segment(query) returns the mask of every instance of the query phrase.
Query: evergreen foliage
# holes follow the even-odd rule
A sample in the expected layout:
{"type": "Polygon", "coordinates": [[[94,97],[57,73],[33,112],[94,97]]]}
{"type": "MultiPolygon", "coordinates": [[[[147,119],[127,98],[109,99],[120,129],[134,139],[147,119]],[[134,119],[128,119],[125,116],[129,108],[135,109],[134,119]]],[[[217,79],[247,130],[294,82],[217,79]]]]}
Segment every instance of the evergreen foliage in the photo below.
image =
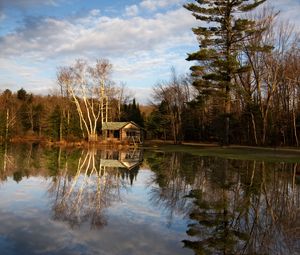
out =
{"type": "Polygon", "coordinates": [[[49,117],[48,123],[49,121],[49,127],[47,131],[47,132],[49,135],[51,137],[56,140],[58,140],[60,135],[60,131],[61,115],[61,110],[59,106],[57,105],[56,104],[53,111],[49,117]]]}
{"type": "Polygon", "coordinates": [[[139,126],[144,127],[144,120],[140,110],[139,104],[137,104],[135,98],[131,101],[133,102],[128,104],[123,104],[122,108],[121,109],[121,116],[120,121],[132,121],[139,125],[139,126]]]}
{"type": "Polygon", "coordinates": [[[245,13],[253,10],[267,0],[257,0],[250,2],[247,0],[222,0],[218,1],[210,0],[196,0],[195,3],[190,3],[183,5],[187,10],[191,11],[196,19],[206,24],[192,29],[199,42],[199,50],[188,55],[187,61],[197,61],[197,64],[191,67],[192,74],[195,78],[193,85],[197,88],[200,94],[212,95],[220,98],[224,101],[225,126],[224,143],[229,144],[229,121],[231,110],[232,91],[238,90],[235,80],[235,76],[248,70],[248,64],[242,65],[238,58],[241,57],[243,46],[252,36],[259,32],[254,21],[241,17],[245,13]]]}
{"type": "Polygon", "coordinates": [[[164,139],[162,140],[172,139],[170,132],[166,132],[171,129],[171,124],[168,118],[166,117],[167,115],[166,105],[164,101],[162,102],[161,102],[157,109],[151,112],[150,116],[147,118],[145,126],[147,131],[147,137],[150,139],[164,139]]]}

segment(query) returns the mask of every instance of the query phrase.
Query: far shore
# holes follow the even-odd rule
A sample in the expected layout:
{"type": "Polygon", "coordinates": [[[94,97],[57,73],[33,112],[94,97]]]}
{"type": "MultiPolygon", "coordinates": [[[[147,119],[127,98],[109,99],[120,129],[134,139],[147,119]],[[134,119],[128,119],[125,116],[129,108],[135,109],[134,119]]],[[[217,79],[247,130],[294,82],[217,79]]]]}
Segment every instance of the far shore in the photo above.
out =
{"type": "MultiPolygon", "coordinates": [[[[145,140],[143,144],[137,147],[140,148],[150,150],[166,152],[180,152],[187,153],[199,156],[209,156],[226,158],[230,159],[247,160],[269,161],[274,162],[293,162],[300,163],[300,148],[292,147],[279,147],[236,145],[222,146],[217,143],[195,142],[183,142],[180,144],[174,144],[173,141],[155,140],[145,140]]],[[[46,146],[54,147],[83,148],[93,147],[102,148],[119,149],[138,148],[136,147],[124,144],[101,142],[101,141],[90,143],[84,140],[76,141],[53,141],[36,137],[18,137],[10,140],[10,144],[25,143],[39,143],[46,146]]],[[[3,140],[1,144],[5,144],[3,140]]]]}

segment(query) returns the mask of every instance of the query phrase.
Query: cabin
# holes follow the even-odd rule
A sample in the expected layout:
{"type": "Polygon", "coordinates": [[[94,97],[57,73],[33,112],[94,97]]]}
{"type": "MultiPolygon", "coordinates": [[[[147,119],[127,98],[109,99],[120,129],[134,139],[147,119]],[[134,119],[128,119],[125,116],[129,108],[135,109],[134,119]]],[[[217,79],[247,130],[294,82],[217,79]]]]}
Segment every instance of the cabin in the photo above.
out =
{"type": "Polygon", "coordinates": [[[102,132],[103,140],[107,142],[116,143],[126,144],[135,146],[141,144],[142,144],[143,138],[142,129],[139,125],[132,121],[128,121],[130,122],[106,122],[102,124],[102,132]]]}

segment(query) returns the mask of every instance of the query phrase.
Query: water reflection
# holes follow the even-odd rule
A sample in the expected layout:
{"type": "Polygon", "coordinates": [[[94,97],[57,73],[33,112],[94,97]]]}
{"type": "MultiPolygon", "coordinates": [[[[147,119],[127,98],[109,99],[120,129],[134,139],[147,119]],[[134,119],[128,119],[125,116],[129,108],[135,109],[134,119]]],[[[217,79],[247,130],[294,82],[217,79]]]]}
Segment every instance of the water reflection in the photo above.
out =
{"type": "MultiPolygon", "coordinates": [[[[60,230],[60,238],[72,233],[73,245],[71,249],[61,241],[61,250],[53,249],[53,254],[68,254],[60,251],[66,249],[72,255],[84,248],[87,254],[94,254],[101,249],[107,254],[118,241],[120,251],[112,254],[300,254],[300,201],[299,164],[257,162],[253,161],[241,161],[207,157],[199,157],[181,153],[170,153],[133,150],[122,151],[90,149],[44,148],[37,144],[25,144],[12,147],[0,147],[0,178],[2,182],[0,197],[0,219],[7,224],[0,229],[0,254],[4,246],[11,245],[5,238],[10,241],[21,240],[22,245],[29,244],[39,236],[40,248],[60,230]],[[143,162],[143,172],[139,169],[143,162]],[[103,227],[109,223],[109,228],[103,227]],[[34,230],[35,235],[29,234],[34,230]],[[26,237],[27,242],[22,241],[26,237]]],[[[26,246],[28,252],[23,254],[33,254],[34,246],[26,246]]],[[[3,254],[19,254],[12,251],[3,254]]],[[[41,254],[51,254],[46,252],[34,252],[41,254]]]]}
{"type": "Polygon", "coordinates": [[[191,187],[197,185],[197,178],[193,175],[198,173],[192,167],[198,165],[198,162],[196,158],[192,161],[189,155],[180,153],[173,153],[169,154],[163,153],[157,153],[155,154],[149,154],[145,157],[152,171],[156,173],[149,182],[149,184],[152,204],[159,206],[162,210],[166,211],[168,216],[169,226],[172,224],[174,214],[183,214],[187,212],[191,205],[190,201],[185,197],[191,189],[191,187]]]}
{"type": "Polygon", "coordinates": [[[5,181],[9,175],[18,183],[25,177],[39,175],[46,177],[49,175],[53,177],[48,188],[48,193],[51,203],[53,214],[53,219],[66,222],[72,227],[79,226],[85,222],[89,222],[91,228],[100,228],[106,224],[107,220],[104,213],[105,208],[107,208],[113,203],[121,200],[121,190],[127,189],[128,185],[132,185],[138,173],[139,167],[143,160],[143,155],[141,150],[133,149],[120,151],[110,150],[98,150],[94,148],[71,150],[59,148],[44,150],[37,144],[23,144],[15,148],[18,151],[12,151],[8,152],[7,147],[3,147],[1,152],[1,180],[5,181]]]}
{"type": "Polygon", "coordinates": [[[150,167],[156,174],[153,182],[159,185],[151,190],[153,203],[157,203],[161,207],[169,211],[170,225],[173,213],[185,212],[190,221],[187,227],[187,234],[191,237],[183,240],[184,246],[194,251],[195,254],[299,254],[300,248],[300,186],[297,182],[297,172],[300,168],[299,164],[275,164],[251,161],[241,161],[213,158],[201,158],[178,153],[157,153],[147,158],[150,167]]]}
{"type": "Polygon", "coordinates": [[[107,221],[103,212],[105,208],[109,207],[114,202],[121,201],[121,189],[126,189],[128,184],[125,180],[129,178],[132,185],[134,178],[137,174],[138,168],[142,160],[141,152],[136,150],[126,151],[117,151],[107,150],[97,151],[96,148],[90,148],[87,150],[82,150],[78,161],[76,171],[71,178],[68,171],[68,161],[65,160],[64,168],[60,169],[49,189],[49,194],[51,195],[53,202],[54,219],[68,222],[71,227],[79,226],[84,222],[89,221],[91,228],[100,228],[105,225],[107,221]]]}
{"type": "Polygon", "coordinates": [[[42,167],[42,163],[43,159],[42,155],[44,151],[38,144],[20,144],[15,147],[8,147],[7,144],[0,146],[0,178],[2,181],[6,180],[8,176],[13,176],[13,178],[16,182],[20,182],[23,177],[36,176],[38,175],[45,176],[48,174],[48,170],[42,167]]]}
{"type": "Polygon", "coordinates": [[[177,224],[172,228],[166,228],[165,219],[163,213],[155,207],[150,205],[146,181],[154,175],[145,165],[140,172],[140,166],[143,159],[143,152],[134,150],[126,151],[98,150],[93,148],[83,150],[74,148],[45,148],[37,144],[28,144],[24,145],[14,145],[6,150],[0,147],[0,220],[2,224],[0,231],[0,254],[12,255],[21,254],[115,254],[123,255],[128,254],[192,254],[182,250],[180,239],[185,237],[183,220],[181,216],[176,218],[177,224]]]}

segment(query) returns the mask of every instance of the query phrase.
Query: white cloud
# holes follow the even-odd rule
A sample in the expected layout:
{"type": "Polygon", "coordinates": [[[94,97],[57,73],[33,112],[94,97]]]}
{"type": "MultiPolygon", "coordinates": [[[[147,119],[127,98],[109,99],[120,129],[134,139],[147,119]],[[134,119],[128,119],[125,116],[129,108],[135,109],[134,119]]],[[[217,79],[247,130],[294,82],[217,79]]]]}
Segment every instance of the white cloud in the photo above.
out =
{"type": "Polygon", "coordinates": [[[13,33],[0,37],[1,57],[14,56],[21,56],[25,55],[33,57],[38,60],[48,59],[46,58],[79,53],[88,56],[92,53],[103,53],[106,57],[115,56],[121,56],[125,57],[129,54],[134,54],[140,51],[146,51],[155,49],[157,47],[164,47],[164,45],[180,45],[183,43],[192,43],[193,39],[190,30],[194,23],[193,17],[183,9],[179,9],[163,14],[158,14],[152,18],[148,19],[140,17],[134,17],[130,19],[112,18],[103,16],[98,17],[93,14],[86,17],[75,20],[60,20],[52,18],[39,19],[31,18],[26,19],[23,27],[19,28],[13,33]]]}
{"type": "Polygon", "coordinates": [[[71,64],[77,58],[87,58],[92,63],[98,58],[109,58],[114,66],[114,72],[113,79],[118,82],[123,81],[132,87],[136,87],[135,92],[142,102],[146,102],[148,88],[164,75],[172,65],[177,66],[185,66],[181,62],[185,63],[186,53],[189,47],[196,45],[194,36],[190,29],[196,24],[193,16],[183,8],[173,10],[170,10],[163,14],[156,14],[150,18],[138,16],[114,17],[103,16],[96,9],[89,12],[86,16],[74,19],[40,18],[27,17],[22,25],[17,28],[14,32],[0,36],[0,88],[15,81],[13,86],[19,89],[19,87],[39,89],[39,85],[46,92],[46,86],[52,87],[55,82],[55,67],[71,64]],[[184,52],[177,52],[178,47],[184,47],[184,52]],[[32,69],[26,67],[31,65],[35,67],[32,69]]]}
{"type": "Polygon", "coordinates": [[[22,87],[31,92],[38,94],[46,94],[49,90],[51,88],[55,85],[54,79],[48,78],[43,76],[42,73],[44,69],[41,67],[33,66],[27,63],[23,63],[18,59],[14,60],[9,58],[5,59],[0,58],[0,72],[1,76],[0,81],[0,90],[4,90],[4,89],[8,88],[14,91],[18,90],[22,87]]]}
{"type": "Polygon", "coordinates": [[[137,15],[139,11],[138,6],[136,5],[130,5],[132,6],[127,6],[125,9],[125,15],[128,16],[137,16],[137,15]]]}
{"type": "Polygon", "coordinates": [[[98,9],[94,9],[89,12],[91,16],[98,16],[100,14],[100,10],[98,9]]]}
{"type": "Polygon", "coordinates": [[[140,6],[151,11],[154,11],[160,8],[164,8],[173,5],[178,4],[184,2],[181,0],[143,0],[140,4],[140,6]]]}

